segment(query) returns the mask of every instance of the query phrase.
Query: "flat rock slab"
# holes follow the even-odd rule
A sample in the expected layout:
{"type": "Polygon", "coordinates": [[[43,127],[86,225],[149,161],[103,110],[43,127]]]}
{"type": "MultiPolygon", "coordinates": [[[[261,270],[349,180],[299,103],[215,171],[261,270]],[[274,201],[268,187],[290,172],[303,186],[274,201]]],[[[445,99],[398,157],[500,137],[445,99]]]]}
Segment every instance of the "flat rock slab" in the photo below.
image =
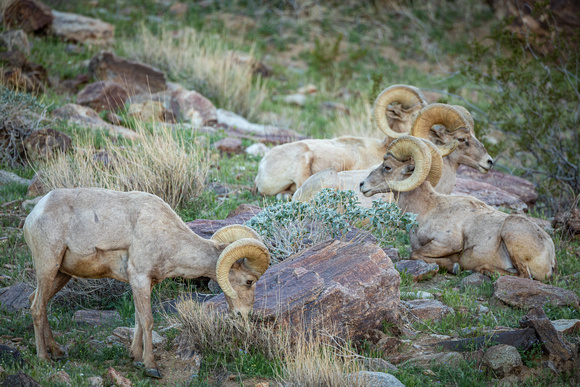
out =
{"type": "Polygon", "coordinates": [[[494,284],[494,290],[493,297],[511,306],[523,309],[527,309],[546,305],[550,305],[554,307],[566,306],[570,306],[578,308],[580,300],[576,294],[572,291],[550,285],[545,284],[541,282],[525,278],[510,276],[501,276],[494,284]]]}
{"type": "Polygon", "coordinates": [[[463,357],[460,353],[456,352],[444,352],[442,353],[426,354],[414,357],[405,362],[403,366],[415,366],[423,368],[428,368],[432,366],[448,365],[451,366],[458,366],[460,362],[464,361],[463,357]]]}
{"type": "Polygon", "coordinates": [[[149,93],[156,93],[167,89],[165,74],[155,67],[142,63],[121,58],[110,52],[102,51],[93,57],[89,64],[89,73],[94,79],[105,80],[111,80],[121,84],[126,88],[130,95],[149,93]]]}
{"type": "Polygon", "coordinates": [[[10,287],[4,289],[0,294],[0,310],[4,310],[8,312],[15,312],[20,310],[25,309],[30,307],[30,303],[28,298],[35,290],[34,288],[24,283],[18,283],[10,287]]]}
{"type": "Polygon", "coordinates": [[[259,207],[245,204],[242,204],[225,219],[219,220],[210,220],[200,219],[186,223],[188,227],[198,235],[207,239],[208,239],[218,230],[223,227],[234,224],[243,224],[263,210],[259,207]]]}
{"type": "Polygon", "coordinates": [[[495,208],[504,207],[519,212],[523,212],[527,207],[526,203],[522,201],[519,197],[502,189],[484,182],[468,179],[460,178],[458,177],[453,188],[452,195],[465,196],[472,196],[495,208]]]}
{"type": "Polygon", "coordinates": [[[551,321],[555,329],[559,332],[566,334],[573,334],[580,331],[580,320],[576,319],[561,319],[557,320],[551,321]]]}
{"type": "Polygon", "coordinates": [[[394,376],[390,374],[381,372],[359,371],[359,372],[352,374],[348,376],[349,383],[352,383],[354,385],[366,385],[376,387],[405,387],[405,385],[401,382],[394,376]]]}
{"type": "MultiPolygon", "coordinates": [[[[276,326],[300,326],[311,330],[332,329],[339,336],[346,339],[357,339],[370,329],[376,329],[385,321],[397,323],[398,319],[399,289],[400,277],[387,255],[377,246],[373,244],[348,243],[331,240],[319,244],[288,258],[281,263],[270,267],[256,284],[256,299],[254,305],[254,313],[261,315],[276,326]]],[[[223,310],[227,309],[224,295],[220,294],[208,302],[223,310]]]]}
{"type": "Polygon", "coordinates": [[[4,380],[2,386],[11,387],[42,387],[42,385],[40,384],[30,376],[22,372],[18,372],[17,374],[7,376],[4,380]]]}
{"type": "Polygon", "coordinates": [[[77,103],[91,108],[98,112],[105,110],[116,110],[125,106],[125,100],[128,96],[128,92],[124,86],[114,81],[98,81],[86,85],[77,95],[77,103]]]}
{"type": "Polygon", "coordinates": [[[120,314],[116,311],[96,310],[77,310],[74,315],[73,320],[78,323],[84,323],[93,326],[98,326],[112,324],[116,322],[120,322],[121,318],[120,314]]]}
{"type": "Polygon", "coordinates": [[[410,316],[423,321],[430,320],[436,321],[455,311],[450,307],[437,300],[423,299],[415,299],[417,300],[401,301],[401,305],[407,309],[407,312],[410,316]]]}
{"type": "Polygon", "coordinates": [[[448,350],[461,352],[468,351],[470,352],[476,349],[482,348],[491,342],[509,345],[524,350],[528,350],[532,348],[533,344],[537,342],[538,338],[536,335],[535,330],[531,328],[524,329],[519,329],[511,331],[499,332],[478,337],[455,340],[449,340],[441,341],[432,345],[436,347],[442,347],[448,350]]]}
{"type": "Polygon", "coordinates": [[[535,331],[542,344],[543,349],[549,354],[558,358],[565,362],[572,359],[574,355],[574,352],[568,343],[565,342],[552,323],[547,317],[544,311],[540,306],[529,311],[529,313],[520,320],[520,326],[524,328],[532,327],[535,331]]]}
{"type": "Polygon", "coordinates": [[[115,26],[101,20],[85,16],[72,13],[54,11],[53,9],[52,14],[54,18],[50,27],[50,31],[55,35],[65,40],[80,43],[96,45],[109,45],[113,42],[115,26]]]}
{"type": "MultiPolygon", "coordinates": [[[[130,344],[133,338],[135,332],[135,328],[123,327],[116,327],[112,332],[112,336],[110,336],[111,339],[118,341],[126,345],[130,344]]],[[[164,344],[167,339],[159,334],[155,331],[152,331],[152,341],[154,346],[156,347],[164,344]]]]}
{"type": "Polygon", "coordinates": [[[396,269],[400,272],[405,272],[408,274],[413,276],[413,280],[416,282],[429,278],[437,274],[439,267],[436,263],[428,264],[422,260],[401,260],[395,263],[396,269]]]}
{"type": "Polygon", "coordinates": [[[472,168],[462,165],[461,165],[456,173],[458,178],[474,180],[492,185],[518,197],[525,203],[529,205],[533,204],[537,201],[538,197],[535,187],[533,183],[523,178],[493,170],[485,174],[483,174],[472,168]]]}

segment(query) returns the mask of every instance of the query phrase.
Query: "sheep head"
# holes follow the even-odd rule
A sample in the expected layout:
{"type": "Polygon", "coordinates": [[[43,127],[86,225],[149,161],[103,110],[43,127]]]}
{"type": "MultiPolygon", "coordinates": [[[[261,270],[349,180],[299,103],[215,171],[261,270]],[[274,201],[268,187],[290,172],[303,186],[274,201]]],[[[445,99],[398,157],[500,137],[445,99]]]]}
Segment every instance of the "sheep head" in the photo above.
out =
{"type": "Polygon", "coordinates": [[[216,265],[216,276],[218,284],[222,289],[231,312],[245,316],[249,314],[253,307],[255,296],[256,282],[269,267],[270,257],[268,250],[257,233],[250,228],[242,225],[231,225],[218,230],[211,238],[216,244],[227,245],[223,250],[216,265]]]}
{"type": "Polygon", "coordinates": [[[374,124],[389,137],[393,138],[397,138],[408,133],[413,122],[417,114],[427,103],[423,94],[415,87],[404,85],[393,85],[381,92],[375,101],[372,114],[374,124]]]}
{"type": "MultiPolygon", "coordinates": [[[[411,131],[411,135],[422,138],[428,139],[438,146],[443,147],[455,141],[458,142],[457,150],[448,158],[454,163],[467,165],[483,173],[487,173],[493,167],[493,160],[483,145],[475,136],[473,119],[467,110],[460,106],[454,106],[442,104],[432,104],[421,110],[417,118],[411,131]]],[[[442,157],[447,155],[442,149],[442,157]]]]}
{"type": "MultiPolygon", "coordinates": [[[[368,177],[360,183],[361,192],[367,197],[378,193],[411,191],[420,185],[427,179],[433,187],[437,184],[441,176],[443,167],[441,154],[438,148],[428,141],[410,136],[403,136],[392,142],[387,151],[382,164],[370,173],[368,177]]],[[[451,147],[458,146],[454,142],[451,147]]]]}

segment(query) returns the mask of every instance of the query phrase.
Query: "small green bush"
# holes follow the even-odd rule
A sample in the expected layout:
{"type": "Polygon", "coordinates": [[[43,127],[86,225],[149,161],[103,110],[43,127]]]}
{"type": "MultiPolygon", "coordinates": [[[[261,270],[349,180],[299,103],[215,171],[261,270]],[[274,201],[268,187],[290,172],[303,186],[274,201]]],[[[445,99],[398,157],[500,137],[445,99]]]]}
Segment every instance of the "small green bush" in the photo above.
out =
{"type": "Polygon", "coordinates": [[[255,229],[263,238],[271,253],[273,262],[278,263],[293,254],[324,240],[336,238],[354,242],[361,241],[370,234],[375,236],[379,245],[386,246],[397,242],[409,245],[407,237],[409,230],[416,225],[416,214],[402,213],[395,203],[388,203],[380,201],[375,201],[372,208],[364,208],[358,204],[356,194],[351,190],[344,191],[329,189],[325,189],[309,202],[299,202],[295,201],[279,203],[267,207],[260,213],[248,221],[247,225],[255,229]]]}

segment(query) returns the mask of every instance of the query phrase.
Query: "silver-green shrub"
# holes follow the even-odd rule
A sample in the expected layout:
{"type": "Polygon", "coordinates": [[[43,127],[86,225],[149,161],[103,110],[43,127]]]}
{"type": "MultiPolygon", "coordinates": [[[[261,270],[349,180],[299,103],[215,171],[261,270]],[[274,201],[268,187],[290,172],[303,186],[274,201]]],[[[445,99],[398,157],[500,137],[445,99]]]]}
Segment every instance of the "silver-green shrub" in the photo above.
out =
{"type": "Polygon", "coordinates": [[[281,202],[267,207],[260,213],[245,223],[260,234],[270,251],[272,262],[278,263],[288,257],[319,242],[329,239],[339,239],[345,241],[360,242],[372,233],[381,247],[397,243],[408,246],[408,233],[416,224],[416,214],[404,213],[393,203],[378,201],[373,202],[372,208],[364,208],[358,204],[356,194],[351,190],[343,190],[323,189],[310,202],[281,202]]]}

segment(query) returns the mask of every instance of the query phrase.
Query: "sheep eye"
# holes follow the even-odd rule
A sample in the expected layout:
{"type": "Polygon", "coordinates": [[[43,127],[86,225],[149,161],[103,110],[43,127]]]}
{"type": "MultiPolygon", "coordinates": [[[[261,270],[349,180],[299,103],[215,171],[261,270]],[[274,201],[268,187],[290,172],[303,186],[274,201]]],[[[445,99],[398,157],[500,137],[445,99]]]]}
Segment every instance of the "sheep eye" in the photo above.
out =
{"type": "Polygon", "coordinates": [[[247,286],[251,286],[253,283],[253,281],[251,280],[247,280],[246,283],[247,286]]]}
{"type": "Polygon", "coordinates": [[[391,167],[387,166],[383,166],[383,171],[385,172],[389,172],[391,169],[391,167]]]}
{"type": "Polygon", "coordinates": [[[464,142],[467,141],[463,138],[458,138],[457,140],[460,142],[464,142]]]}

